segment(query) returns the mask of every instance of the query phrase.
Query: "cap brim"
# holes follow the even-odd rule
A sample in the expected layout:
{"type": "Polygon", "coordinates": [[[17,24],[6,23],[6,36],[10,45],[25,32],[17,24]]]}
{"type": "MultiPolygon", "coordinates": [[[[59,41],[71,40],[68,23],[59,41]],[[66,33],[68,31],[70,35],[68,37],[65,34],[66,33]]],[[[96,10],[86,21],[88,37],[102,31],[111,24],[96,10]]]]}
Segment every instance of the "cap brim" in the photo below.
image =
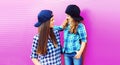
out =
{"type": "Polygon", "coordinates": [[[73,17],[73,19],[81,21],[82,20],[84,20],[83,17],[79,16],[80,17],[73,17]]]}
{"type": "Polygon", "coordinates": [[[38,22],[33,26],[38,27],[42,24],[39,22],[38,22]]]}

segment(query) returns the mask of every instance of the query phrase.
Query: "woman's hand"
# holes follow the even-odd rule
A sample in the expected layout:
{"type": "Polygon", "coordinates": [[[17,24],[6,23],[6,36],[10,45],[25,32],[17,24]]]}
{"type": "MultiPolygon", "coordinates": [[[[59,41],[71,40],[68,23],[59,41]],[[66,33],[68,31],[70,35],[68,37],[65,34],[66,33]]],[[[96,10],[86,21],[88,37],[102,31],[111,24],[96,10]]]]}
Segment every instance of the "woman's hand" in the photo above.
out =
{"type": "Polygon", "coordinates": [[[82,56],[81,55],[80,51],[76,51],[76,53],[75,58],[78,59],[82,56]]]}
{"type": "Polygon", "coordinates": [[[38,60],[38,59],[33,58],[32,60],[34,64],[35,65],[41,65],[39,61],[38,60]]]}

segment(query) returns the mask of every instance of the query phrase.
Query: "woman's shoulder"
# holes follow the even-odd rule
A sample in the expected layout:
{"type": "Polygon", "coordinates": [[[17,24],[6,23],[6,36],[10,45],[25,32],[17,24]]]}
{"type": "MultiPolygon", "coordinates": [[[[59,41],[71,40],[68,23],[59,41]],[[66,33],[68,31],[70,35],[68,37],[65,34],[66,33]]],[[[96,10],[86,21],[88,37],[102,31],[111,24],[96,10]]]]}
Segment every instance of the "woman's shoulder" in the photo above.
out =
{"type": "Polygon", "coordinates": [[[31,45],[36,46],[38,45],[38,41],[39,35],[37,34],[35,34],[33,38],[33,44],[31,45]]]}
{"type": "Polygon", "coordinates": [[[33,38],[34,40],[38,40],[39,36],[39,34],[35,34],[33,38]]]}

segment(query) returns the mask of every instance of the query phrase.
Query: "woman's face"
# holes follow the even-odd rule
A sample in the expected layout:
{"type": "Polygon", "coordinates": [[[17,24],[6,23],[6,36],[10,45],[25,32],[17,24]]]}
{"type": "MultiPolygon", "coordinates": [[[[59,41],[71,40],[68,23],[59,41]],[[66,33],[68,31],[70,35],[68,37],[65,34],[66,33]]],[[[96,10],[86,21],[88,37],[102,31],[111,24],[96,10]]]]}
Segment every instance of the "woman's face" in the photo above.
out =
{"type": "Polygon", "coordinates": [[[70,15],[66,14],[66,19],[67,17],[68,22],[72,23],[73,21],[73,19],[70,15]]]}
{"type": "Polygon", "coordinates": [[[54,26],[54,18],[53,16],[50,20],[50,28],[53,28],[54,26]]]}

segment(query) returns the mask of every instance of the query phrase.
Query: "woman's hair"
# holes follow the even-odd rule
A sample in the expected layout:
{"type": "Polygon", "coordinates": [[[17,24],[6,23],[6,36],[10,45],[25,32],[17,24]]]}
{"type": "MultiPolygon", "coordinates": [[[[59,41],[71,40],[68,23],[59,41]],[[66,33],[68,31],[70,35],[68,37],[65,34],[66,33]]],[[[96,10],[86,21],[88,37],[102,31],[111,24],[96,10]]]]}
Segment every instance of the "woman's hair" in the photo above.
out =
{"type": "MultiPolygon", "coordinates": [[[[70,26],[70,30],[68,30],[72,33],[76,34],[79,22],[80,24],[81,22],[82,21],[74,20],[73,19],[72,23],[69,24],[70,26]]],[[[63,25],[63,29],[64,29],[68,26],[69,21],[68,23],[68,19],[64,21],[63,25]]]]}
{"type": "Polygon", "coordinates": [[[42,23],[41,27],[40,25],[39,37],[38,42],[37,53],[40,54],[46,54],[47,52],[47,48],[48,38],[50,38],[50,39],[53,43],[54,46],[57,47],[57,41],[52,28],[50,28],[50,21],[46,21],[48,22],[42,23]]]}

